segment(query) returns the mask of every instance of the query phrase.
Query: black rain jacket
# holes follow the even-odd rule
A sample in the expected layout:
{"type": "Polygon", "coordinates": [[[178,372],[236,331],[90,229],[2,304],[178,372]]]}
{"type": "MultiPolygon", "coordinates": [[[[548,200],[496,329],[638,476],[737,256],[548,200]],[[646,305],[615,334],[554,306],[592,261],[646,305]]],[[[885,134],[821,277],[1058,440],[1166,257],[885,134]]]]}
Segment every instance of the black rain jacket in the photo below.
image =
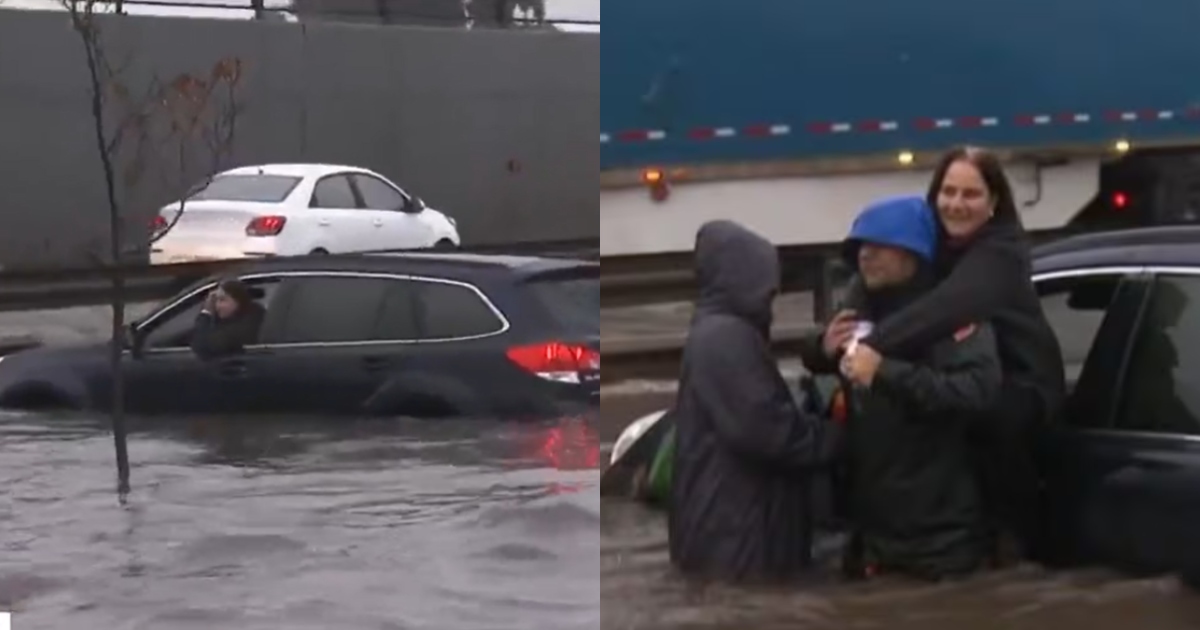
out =
{"type": "MultiPolygon", "coordinates": [[[[970,325],[904,358],[885,357],[870,388],[848,386],[850,416],[846,428],[845,490],[856,538],[847,571],[860,575],[866,566],[932,580],[968,574],[981,566],[989,552],[983,498],[975,472],[971,436],[974,425],[984,420],[1001,390],[1002,372],[994,332],[989,324],[970,325]]],[[[925,283],[918,280],[910,287],[863,295],[864,318],[880,321],[923,294],[925,283]]],[[[836,371],[836,361],[810,354],[807,367],[819,373],[836,371]]],[[[806,343],[813,351],[820,346],[819,335],[806,343]]]]}
{"type": "Polygon", "coordinates": [[[242,353],[246,345],[251,345],[257,342],[260,328],[265,316],[265,309],[257,303],[251,303],[240,309],[233,317],[226,320],[219,319],[213,314],[202,312],[197,316],[191,336],[190,345],[194,353],[203,360],[211,360],[242,353]]]}
{"type": "Polygon", "coordinates": [[[695,261],[700,293],[684,350],[680,383],[674,410],[677,430],[673,478],[669,504],[669,541],[671,561],[685,574],[704,579],[777,582],[794,579],[810,568],[813,519],[809,485],[816,467],[829,460],[839,441],[835,425],[815,415],[802,413],[779,372],[768,343],[773,301],[781,274],[776,250],[768,241],[730,221],[708,222],[697,234],[695,261]]]}

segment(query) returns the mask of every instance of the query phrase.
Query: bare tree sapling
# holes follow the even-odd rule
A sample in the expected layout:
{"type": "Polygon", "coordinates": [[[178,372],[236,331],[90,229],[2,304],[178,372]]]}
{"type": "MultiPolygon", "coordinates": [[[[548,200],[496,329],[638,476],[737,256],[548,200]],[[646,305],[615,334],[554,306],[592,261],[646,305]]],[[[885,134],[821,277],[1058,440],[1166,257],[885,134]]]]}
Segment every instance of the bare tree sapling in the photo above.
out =
{"type": "MultiPolygon", "coordinates": [[[[102,170],[108,216],[108,255],[97,255],[97,262],[110,268],[112,281],[110,367],[112,376],[111,417],[118,472],[118,491],[123,498],[128,492],[130,476],[125,417],[125,386],[122,367],[127,341],[124,267],[133,254],[145,252],[145,242],[128,245],[124,242],[123,204],[131,190],[144,181],[148,170],[155,170],[173,194],[183,201],[198,173],[204,186],[233,152],[237,118],[242,110],[237,94],[243,77],[243,63],[236,57],[221,59],[205,74],[181,73],[167,80],[150,73],[139,90],[132,89],[130,58],[115,64],[101,25],[102,19],[113,23],[124,18],[103,15],[107,3],[96,0],[61,0],[69,14],[71,27],[79,36],[85,57],[95,145],[102,170]]],[[[146,239],[151,243],[167,234],[183,214],[183,204],[172,218],[146,239]]]]}

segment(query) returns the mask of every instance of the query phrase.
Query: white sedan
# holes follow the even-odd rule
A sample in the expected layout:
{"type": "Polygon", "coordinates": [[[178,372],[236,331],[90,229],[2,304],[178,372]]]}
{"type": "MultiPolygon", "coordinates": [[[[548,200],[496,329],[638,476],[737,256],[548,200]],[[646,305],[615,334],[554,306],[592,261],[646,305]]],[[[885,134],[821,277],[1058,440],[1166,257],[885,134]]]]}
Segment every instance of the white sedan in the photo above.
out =
{"type": "Polygon", "coordinates": [[[236,168],[218,174],[183,200],[164,206],[154,220],[150,262],[157,264],[220,259],[431,248],[446,249],[458,248],[460,241],[455,220],[434,209],[375,172],[357,167],[319,164],[276,164],[236,168]]]}

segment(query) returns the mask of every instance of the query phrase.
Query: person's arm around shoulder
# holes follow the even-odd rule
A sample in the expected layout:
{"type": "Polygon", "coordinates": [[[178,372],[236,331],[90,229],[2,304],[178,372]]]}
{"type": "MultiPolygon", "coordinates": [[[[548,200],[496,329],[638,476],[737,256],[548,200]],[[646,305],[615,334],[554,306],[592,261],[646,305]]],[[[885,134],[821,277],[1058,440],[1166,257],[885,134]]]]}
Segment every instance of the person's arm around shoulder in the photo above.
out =
{"type": "Polygon", "coordinates": [[[920,413],[936,414],[946,412],[980,412],[988,410],[994,405],[1001,388],[1002,372],[994,331],[989,324],[971,324],[956,331],[949,340],[941,342],[930,355],[934,357],[929,366],[888,358],[883,359],[875,378],[875,385],[885,388],[912,402],[920,413]]]}
{"type": "Polygon", "coordinates": [[[820,465],[825,457],[826,431],[832,429],[821,417],[801,412],[787,389],[766,340],[748,324],[734,318],[723,318],[718,322],[713,322],[708,332],[712,342],[698,345],[690,360],[691,385],[711,420],[713,429],[723,444],[739,457],[777,467],[795,468],[820,465]]]}
{"type": "Polygon", "coordinates": [[[949,275],[924,296],[879,323],[863,342],[885,355],[907,354],[953,335],[955,331],[972,322],[991,320],[1003,307],[1016,299],[1023,285],[1030,282],[1027,253],[1018,243],[998,240],[980,242],[965,253],[949,275]]]}

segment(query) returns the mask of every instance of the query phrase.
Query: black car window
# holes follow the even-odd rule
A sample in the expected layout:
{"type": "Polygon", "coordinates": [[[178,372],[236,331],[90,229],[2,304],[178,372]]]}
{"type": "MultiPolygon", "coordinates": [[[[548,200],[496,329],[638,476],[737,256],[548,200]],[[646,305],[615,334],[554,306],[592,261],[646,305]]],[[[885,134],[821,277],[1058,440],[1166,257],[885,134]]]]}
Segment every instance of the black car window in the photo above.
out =
{"type": "Polygon", "coordinates": [[[357,202],[347,177],[343,175],[324,177],[316,184],[310,205],[314,208],[349,209],[357,208],[357,202]]]}
{"type": "Polygon", "coordinates": [[[1137,315],[1143,283],[1132,282],[1125,274],[1097,274],[1041,280],[1037,285],[1045,313],[1058,338],[1064,357],[1064,365],[1071,391],[1066,410],[1065,423],[1078,428],[1107,428],[1111,426],[1112,412],[1121,361],[1127,349],[1122,340],[1127,339],[1137,315]]]}
{"type": "Polygon", "coordinates": [[[356,342],[372,340],[378,313],[390,281],[384,278],[341,276],[318,276],[289,279],[282,291],[279,307],[287,310],[279,317],[265,319],[262,335],[264,344],[356,342]]]}
{"type": "MultiPolygon", "coordinates": [[[[195,324],[195,320],[201,309],[208,291],[202,291],[156,319],[153,323],[148,325],[143,334],[143,348],[147,350],[187,348],[190,343],[191,333],[195,324]]],[[[270,312],[273,298],[278,287],[278,279],[253,279],[245,281],[255,295],[255,300],[270,312]]]]}
{"type": "Polygon", "coordinates": [[[356,173],[354,180],[363,199],[363,204],[365,208],[376,210],[386,210],[395,211],[403,209],[406,204],[405,198],[394,188],[376,177],[356,173]]]}
{"type": "Polygon", "coordinates": [[[581,271],[536,277],[529,282],[528,286],[539,303],[550,313],[551,317],[569,332],[587,335],[598,335],[600,326],[600,298],[599,269],[586,269],[581,271]]]}
{"type": "Polygon", "coordinates": [[[1055,333],[1061,348],[1068,381],[1073,384],[1079,377],[1121,278],[1122,274],[1099,274],[1095,275],[1061,277],[1040,281],[1037,285],[1043,311],[1055,333]]]}
{"type": "Polygon", "coordinates": [[[390,280],[377,316],[373,337],[376,340],[405,341],[417,340],[421,338],[417,310],[417,296],[420,282],[406,280],[390,280]]]}
{"type": "Polygon", "coordinates": [[[1162,275],[1154,283],[1129,360],[1123,398],[1118,408],[1117,429],[1170,434],[1200,435],[1200,353],[1196,352],[1200,339],[1200,277],[1181,275],[1162,275]]]}
{"type": "Polygon", "coordinates": [[[421,281],[417,299],[423,340],[443,340],[477,336],[499,332],[503,327],[503,322],[474,289],[463,285],[438,282],[421,281]]]}

